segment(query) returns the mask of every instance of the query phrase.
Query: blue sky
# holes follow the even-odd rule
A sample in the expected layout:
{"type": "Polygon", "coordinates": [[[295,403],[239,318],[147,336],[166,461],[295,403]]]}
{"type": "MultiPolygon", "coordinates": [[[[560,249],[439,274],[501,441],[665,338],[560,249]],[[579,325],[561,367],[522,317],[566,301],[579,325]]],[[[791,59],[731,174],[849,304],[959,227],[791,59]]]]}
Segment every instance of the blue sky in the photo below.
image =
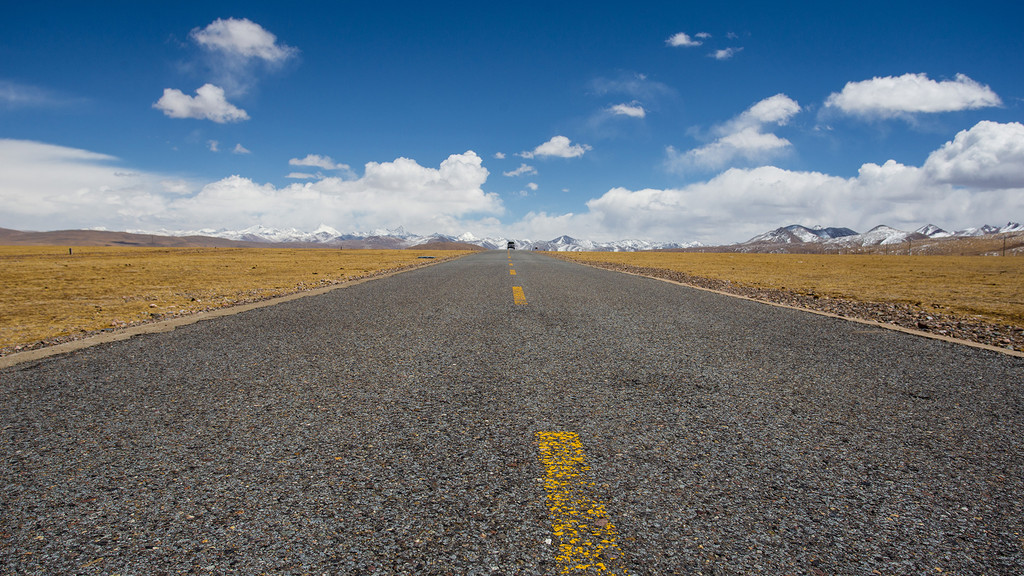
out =
{"type": "Polygon", "coordinates": [[[297,4],[205,2],[5,3],[0,10],[0,227],[33,230],[98,227],[119,230],[189,230],[267,226],[313,231],[322,223],[344,232],[403,226],[410,232],[549,239],[564,233],[593,240],[638,239],[730,243],[787,224],[846,226],[862,231],[880,223],[911,230],[929,222],[950,229],[1024,219],[1024,34],[1024,7],[1015,2],[928,3],[892,2],[751,2],[520,3],[491,7],[489,3],[311,2],[297,4]]]}

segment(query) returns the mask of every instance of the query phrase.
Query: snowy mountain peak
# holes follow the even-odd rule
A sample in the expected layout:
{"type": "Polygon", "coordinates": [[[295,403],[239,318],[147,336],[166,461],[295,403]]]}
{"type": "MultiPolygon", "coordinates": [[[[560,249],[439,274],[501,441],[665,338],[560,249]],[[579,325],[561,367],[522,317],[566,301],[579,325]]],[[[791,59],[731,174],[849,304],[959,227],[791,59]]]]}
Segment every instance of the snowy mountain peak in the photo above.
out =
{"type": "Polygon", "coordinates": [[[939,238],[951,236],[950,233],[932,224],[928,224],[914,231],[915,233],[934,238],[939,238]]]}
{"type": "Polygon", "coordinates": [[[819,242],[829,239],[853,235],[857,233],[848,228],[827,227],[815,226],[811,228],[800,225],[788,225],[754,237],[745,243],[786,243],[819,242]]]}

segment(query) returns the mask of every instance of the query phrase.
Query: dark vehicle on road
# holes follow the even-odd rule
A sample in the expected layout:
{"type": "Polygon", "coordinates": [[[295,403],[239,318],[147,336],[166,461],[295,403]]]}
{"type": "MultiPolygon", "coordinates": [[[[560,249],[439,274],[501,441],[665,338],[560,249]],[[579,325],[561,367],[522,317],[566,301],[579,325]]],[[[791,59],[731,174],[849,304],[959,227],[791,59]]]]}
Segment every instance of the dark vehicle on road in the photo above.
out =
{"type": "Polygon", "coordinates": [[[513,241],[508,241],[507,245],[507,249],[511,250],[514,249],[515,249],[515,242],[513,241]]]}

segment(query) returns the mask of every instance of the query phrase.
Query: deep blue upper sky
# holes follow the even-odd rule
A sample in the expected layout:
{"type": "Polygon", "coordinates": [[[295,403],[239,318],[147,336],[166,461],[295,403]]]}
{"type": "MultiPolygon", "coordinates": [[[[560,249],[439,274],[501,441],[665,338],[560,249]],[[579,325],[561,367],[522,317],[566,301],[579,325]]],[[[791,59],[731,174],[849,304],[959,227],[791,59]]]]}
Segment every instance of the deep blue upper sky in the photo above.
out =
{"type": "Polygon", "coordinates": [[[0,226],[23,229],[89,228],[187,230],[257,225],[314,229],[322,223],[344,231],[403,226],[409,231],[547,238],[566,233],[583,238],[731,242],[785,224],[847,226],[861,231],[880,223],[911,229],[930,222],[949,229],[1024,219],[1023,8],[1018,2],[928,3],[892,2],[790,2],[501,3],[325,2],[308,3],[206,2],[5,3],[0,10],[0,226]]]}

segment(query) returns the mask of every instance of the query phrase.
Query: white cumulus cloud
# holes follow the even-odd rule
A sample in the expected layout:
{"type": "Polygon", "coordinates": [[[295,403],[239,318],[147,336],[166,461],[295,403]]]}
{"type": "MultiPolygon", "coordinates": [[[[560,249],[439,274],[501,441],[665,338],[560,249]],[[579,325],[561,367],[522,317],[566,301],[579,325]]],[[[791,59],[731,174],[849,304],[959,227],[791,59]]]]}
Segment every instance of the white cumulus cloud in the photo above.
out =
{"type": "Polygon", "coordinates": [[[239,143],[238,142],[231,152],[234,154],[240,154],[244,155],[251,154],[251,151],[246,148],[239,143]]]}
{"type": "Polygon", "coordinates": [[[1024,189],[1024,125],[1017,122],[1003,124],[983,120],[970,129],[959,132],[954,139],[930,154],[923,167],[932,180],[967,187],[989,189],[1024,189]]]}
{"type": "Polygon", "coordinates": [[[519,154],[521,157],[530,158],[547,156],[565,158],[575,158],[583,155],[593,147],[585,144],[572,144],[570,139],[564,136],[558,135],[538,146],[532,151],[524,151],[519,154]]]}
{"type": "Polygon", "coordinates": [[[228,18],[216,20],[204,28],[193,29],[190,35],[201,47],[248,59],[258,59],[270,62],[281,62],[297,54],[297,49],[277,42],[277,37],[258,24],[247,19],[228,18]]]}
{"type": "Polygon", "coordinates": [[[196,96],[192,97],[185,94],[179,90],[169,88],[165,89],[163,95],[153,106],[169,117],[176,118],[208,119],[217,123],[237,122],[250,119],[246,111],[233,105],[226,100],[224,90],[212,84],[205,84],[196,91],[196,96]]]}
{"type": "Polygon", "coordinates": [[[276,36],[258,24],[247,19],[228,18],[216,20],[203,28],[194,28],[189,35],[203,51],[203,58],[216,84],[224,88],[229,95],[236,96],[246,93],[256,84],[262,72],[281,68],[288,62],[294,60],[299,53],[298,49],[278,42],[276,36]]]}
{"type": "Polygon", "coordinates": [[[826,108],[833,108],[852,115],[886,118],[918,113],[938,113],[998,106],[1003,103],[991,88],[975,81],[963,74],[957,74],[955,80],[935,81],[923,74],[905,74],[901,76],[875,77],[869,80],[847,83],[841,92],[831,94],[825,102],[826,108]]]}
{"type": "Polygon", "coordinates": [[[778,94],[758,102],[733,119],[717,127],[712,132],[719,136],[712,142],[704,146],[681,152],[670,146],[667,150],[667,167],[672,171],[682,172],[691,168],[708,169],[716,169],[726,166],[736,160],[751,162],[763,161],[791,148],[791,143],[786,139],[763,131],[766,125],[784,125],[801,110],[798,103],[784,94],[778,94]]]}
{"type": "MultiPolygon", "coordinates": [[[[681,32],[675,34],[666,40],[666,44],[673,47],[692,47],[701,45],[702,42],[691,37],[688,34],[681,32]]],[[[696,36],[701,37],[705,33],[700,33],[696,36]]]]}

